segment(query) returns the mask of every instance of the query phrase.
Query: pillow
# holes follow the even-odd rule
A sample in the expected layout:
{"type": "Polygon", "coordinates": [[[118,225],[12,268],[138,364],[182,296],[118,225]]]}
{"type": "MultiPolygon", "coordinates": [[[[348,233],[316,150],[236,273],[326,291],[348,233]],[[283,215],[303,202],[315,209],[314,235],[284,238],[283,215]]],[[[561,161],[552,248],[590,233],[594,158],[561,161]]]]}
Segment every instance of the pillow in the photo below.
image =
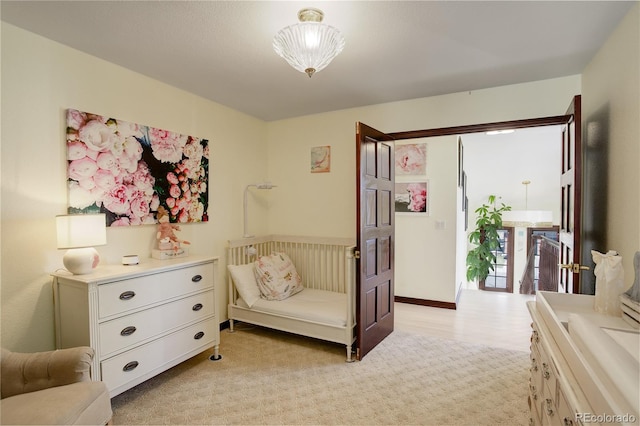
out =
{"type": "Polygon", "coordinates": [[[285,253],[276,252],[269,256],[261,256],[255,263],[255,276],[262,298],[269,300],[283,300],[303,290],[302,280],[291,260],[285,253]]]}
{"type": "Polygon", "coordinates": [[[254,266],[253,262],[248,264],[240,265],[228,265],[227,267],[230,273],[236,288],[241,297],[249,307],[252,307],[255,302],[260,299],[261,294],[254,273],[254,266]]]}

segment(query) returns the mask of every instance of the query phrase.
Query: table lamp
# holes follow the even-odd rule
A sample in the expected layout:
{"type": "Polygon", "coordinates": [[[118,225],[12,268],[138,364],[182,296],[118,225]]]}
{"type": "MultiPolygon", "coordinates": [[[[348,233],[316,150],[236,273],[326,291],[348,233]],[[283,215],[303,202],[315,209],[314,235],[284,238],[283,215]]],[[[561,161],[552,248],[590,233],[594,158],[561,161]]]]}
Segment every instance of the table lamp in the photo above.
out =
{"type": "Polygon", "coordinates": [[[70,272],[77,275],[90,273],[95,269],[99,262],[99,255],[93,246],[106,245],[106,218],[105,214],[77,214],[75,215],[62,215],[56,216],[57,234],[57,245],[58,249],[69,249],[63,257],[63,263],[66,269],[70,272]]]}

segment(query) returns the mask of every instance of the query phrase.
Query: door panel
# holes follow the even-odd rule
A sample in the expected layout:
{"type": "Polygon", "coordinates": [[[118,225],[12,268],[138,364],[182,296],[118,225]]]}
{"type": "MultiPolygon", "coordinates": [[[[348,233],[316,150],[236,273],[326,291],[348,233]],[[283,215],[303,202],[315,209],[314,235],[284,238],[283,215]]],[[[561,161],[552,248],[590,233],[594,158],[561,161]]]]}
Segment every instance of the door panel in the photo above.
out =
{"type": "Polygon", "coordinates": [[[581,139],[581,96],[575,96],[567,111],[568,121],[564,127],[562,133],[561,189],[561,214],[559,238],[560,248],[560,262],[561,266],[559,274],[559,291],[569,293],[580,293],[580,262],[581,252],[580,248],[581,220],[581,182],[582,170],[581,139]]]}
{"type": "Polygon", "coordinates": [[[357,149],[356,157],[357,161],[357,246],[361,256],[357,270],[357,297],[356,310],[358,321],[357,331],[356,358],[361,359],[389,334],[393,331],[393,316],[394,282],[393,278],[394,252],[394,212],[393,208],[394,172],[394,146],[393,139],[387,135],[361,123],[357,123],[356,135],[357,149]]]}

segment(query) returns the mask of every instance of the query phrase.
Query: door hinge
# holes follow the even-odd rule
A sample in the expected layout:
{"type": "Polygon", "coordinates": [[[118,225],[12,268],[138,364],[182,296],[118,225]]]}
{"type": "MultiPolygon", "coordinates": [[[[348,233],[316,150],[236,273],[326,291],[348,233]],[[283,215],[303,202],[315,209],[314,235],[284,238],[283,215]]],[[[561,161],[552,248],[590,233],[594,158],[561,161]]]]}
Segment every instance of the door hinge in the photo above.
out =
{"type": "Polygon", "coordinates": [[[560,268],[564,269],[568,269],[572,271],[574,273],[578,273],[582,270],[589,270],[591,269],[587,266],[583,266],[579,264],[575,264],[571,263],[572,264],[559,264],[560,268]]]}

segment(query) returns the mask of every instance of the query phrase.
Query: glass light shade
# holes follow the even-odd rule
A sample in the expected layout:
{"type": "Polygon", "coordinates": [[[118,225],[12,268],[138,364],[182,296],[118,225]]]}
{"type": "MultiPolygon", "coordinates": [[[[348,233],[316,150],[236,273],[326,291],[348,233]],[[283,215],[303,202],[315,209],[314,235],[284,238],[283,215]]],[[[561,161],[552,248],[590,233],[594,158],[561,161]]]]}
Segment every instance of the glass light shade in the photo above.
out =
{"type": "Polygon", "coordinates": [[[321,23],[322,17],[322,12],[316,9],[300,10],[299,17],[302,22],[284,28],[277,33],[273,41],[273,47],[276,53],[287,61],[296,70],[307,73],[310,77],[315,73],[325,68],[344,48],[344,38],[336,28],[321,23]]]}
{"type": "Polygon", "coordinates": [[[74,274],[86,274],[92,272],[99,263],[99,256],[93,246],[106,245],[106,218],[104,214],[98,214],[96,215],[65,215],[56,217],[57,235],[57,245],[59,249],[69,249],[63,257],[63,264],[68,271],[74,274]]]}
{"type": "Polygon", "coordinates": [[[510,211],[506,211],[502,213],[502,220],[503,226],[526,227],[553,227],[553,213],[550,211],[528,210],[512,210],[510,211]]]}

